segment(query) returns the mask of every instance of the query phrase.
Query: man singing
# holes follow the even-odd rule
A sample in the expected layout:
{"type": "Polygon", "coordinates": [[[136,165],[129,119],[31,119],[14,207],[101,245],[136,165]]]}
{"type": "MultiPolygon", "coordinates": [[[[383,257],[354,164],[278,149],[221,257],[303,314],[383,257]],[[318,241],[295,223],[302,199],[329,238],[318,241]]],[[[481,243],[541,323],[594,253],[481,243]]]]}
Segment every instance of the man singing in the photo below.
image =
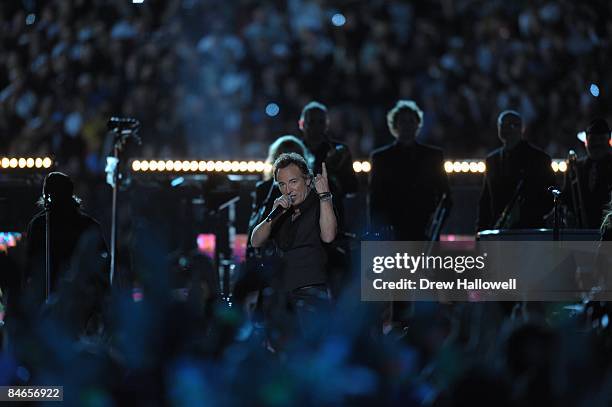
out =
{"type": "Polygon", "coordinates": [[[313,177],[304,158],[295,153],[287,153],[279,156],[273,166],[273,175],[282,195],[275,200],[269,216],[255,227],[251,239],[252,247],[260,247],[269,239],[273,239],[279,250],[282,266],[281,272],[275,283],[277,289],[293,298],[311,297],[317,300],[328,297],[326,266],[327,258],[323,243],[330,243],[335,239],[337,231],[337,222],[328,181],[326,165],[322,162],[322,172],[313,177]]]}

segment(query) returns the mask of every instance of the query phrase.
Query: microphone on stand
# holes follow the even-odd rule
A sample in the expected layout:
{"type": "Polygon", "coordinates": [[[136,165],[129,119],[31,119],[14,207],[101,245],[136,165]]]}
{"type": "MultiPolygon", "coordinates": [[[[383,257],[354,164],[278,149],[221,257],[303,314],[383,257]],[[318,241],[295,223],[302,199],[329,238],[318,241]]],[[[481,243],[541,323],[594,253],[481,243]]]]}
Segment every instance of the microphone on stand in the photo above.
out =
{"type": "Polygon", "coordinates": [[[113,117],[108,120],[107,125],[108,130],[121,135],[121,139],[125,142],[128,138],[132,138],[136,141],[138,145],[142,145],[142,140],[138,133],[140,129],[141,125],[140,121],[135,118],[129,118],[113,117]]]}
{"type": "Polygon", "coordinates": [[[107,123],[107,127],[109,131],[121,130],[134,129],[140,127],[140,121],[134,118],[129,118],[111,117],[107,123]]]}

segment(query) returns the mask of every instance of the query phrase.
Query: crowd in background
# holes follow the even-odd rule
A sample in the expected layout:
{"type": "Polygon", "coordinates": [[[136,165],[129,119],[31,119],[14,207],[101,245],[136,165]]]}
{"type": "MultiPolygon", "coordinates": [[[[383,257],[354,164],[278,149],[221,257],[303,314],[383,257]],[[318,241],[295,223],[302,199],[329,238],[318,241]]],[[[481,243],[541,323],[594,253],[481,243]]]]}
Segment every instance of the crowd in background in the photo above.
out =
{"type": "MultiPolygon", "coordinates": [[[[563,156],[578,143],[575,136],[594,116],[607,116],[612,19],[610,2],[487,1],[445,0],[435,2],[291,0],[284,1],[144,0],[144,4],[102,0],[0,1],[0,155],[53,155],[61,169],[74,177],[102,180],[104,157],[111,151],[105,123],[111,115],[134,117],[142,121],[140,157],[264,158],[269,144],[282,133],[298,134],[297,119],[304,104],[314,98],[330,106],[330,135],[348,144],[355,158],[365,158],[376,147],[391,141],[384,116],[398,98],[415,99],[426,113],[420,138],[443,148],[447,156],[480,158],[498,143],[495,128],[498,112],[511,107],[522,111],[529,138],[553,156],[563,156]]],[[[108,300],[105,334],[75,341],[66,337],[61,320],[9,317],[1,330],[4,352],[0,353],[0,384],[63,384],[67,401],[77,405],[152,404],[164,399],[168,404],[285,405],[300,402],[312,404],[376,404],[493,405],[609,405],[611,339],[607,306],[596,303],[578,311],[554,303],[544,310],[510,304],[419,304],[406,329],[381,334],[381,306],[360,302],[358,287],[349,287],[336,301],[335,310],[312,336],[281,338],[272,346],[248,308],[247,299],[237,290],[232,307],[213,294],[214,288],[194,275],[182,276],[180,284],[174,282],[164,234],[143,220],[130,238],[144,262],[133,265],[143,291],[114,293],[108,300]],[[189,287],[177,297],[174,286],[189,287]]],[[[108,203],[108,190],[100,190],[101,202],[108,203]]],[[[86,195],[85,204],[97,202],[86,195]]]]}
{"type": "Polygon", "coordinates": [[[137,155],[146,157],[263,158],[268,144],[280,134],[298,133],[297,120],[302,105],[315,98],[331,106],[331,135],[349,144],[356,158],[366,158],[373,149],[391,140],[385,125],[384,114],[398,98],[415,99],[426,113],[421,139],[443,148],[448,156],[477,158],[496,145],[495,120],[500,111],[511,107],[522,112],[530,139],[554,156],[563,156],[578,143],[575,136],[595,116],[606,116],[610,86],[606,71],[610,64],[611,8],[609,2],[520,2],[455,0],[430,2],[378,1],[361,2],[316,0],[252,1],[145,0],[141,5],[127,1],[83,0],[21,1],[1,2],[0,51],[0,154],[52,154],[63,165],[82,166],[92,173],[101,172],[102,157],[111,149],[105,138],[105,124],[110,115],[134,116],[142,122],[143,148],[137,155]]]}

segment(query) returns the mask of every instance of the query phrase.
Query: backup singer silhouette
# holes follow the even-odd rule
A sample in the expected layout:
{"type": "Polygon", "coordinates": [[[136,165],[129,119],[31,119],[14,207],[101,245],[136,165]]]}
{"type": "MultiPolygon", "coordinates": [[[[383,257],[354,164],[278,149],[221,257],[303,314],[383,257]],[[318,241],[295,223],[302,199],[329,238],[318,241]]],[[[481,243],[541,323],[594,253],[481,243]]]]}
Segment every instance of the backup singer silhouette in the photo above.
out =
{"type": "Polygon", "coordinates": [[[68,331],[75,335],[82,333],[91,318],[100,314],[103,302],[109,287],[107,249],[98,222],[80,210],[80,199],[73,195],[73,183],[67,175],[59,172],[52,172],[44,179],[43,194],[38,204],[45,209],[36,215],[28,225],[27,238],[28,260],[25,283],[25,306],[35,310],[44,304],[46,313],[66,324],[68,331]],[[46,246],[46,210],[49,216],[50,250],[50,295],[45,304],[46,278],[45,260],[46,246]]]}
{"type": "Polygon", "coordinates": [[[477,230],[497,228],[509,229],[514,228],[538,228],[544,225],[543,217],[552,207],[552,199],[547,189],[554,184],[554,176],[551,166],[551,158],[543,151],[530,144],[524,137],[524,125],[519,112],[508,110],[501,113],[498,118],[498,136],[504,145],[488,155],[486,159],[486,170],[479,203],[477,230]]]}
{"type": "Polygon", "coordinates": [[[391,134],[396,138],[395,142],[374,151],[371,155],[372,166],[370,176],[369,197],[371,225],[374,232],[391,228],[394,240],[418,241],[429,240],[426,229],[437,206],[445,193],[448,199],[444,203],[450,210],[451,203],[449,186],[443,163],[443,154],[441,149],[421,143],[415,139],[422,125],[423,113],[413,100],[401,100],[388,112],[387,123],[391,134]]]}

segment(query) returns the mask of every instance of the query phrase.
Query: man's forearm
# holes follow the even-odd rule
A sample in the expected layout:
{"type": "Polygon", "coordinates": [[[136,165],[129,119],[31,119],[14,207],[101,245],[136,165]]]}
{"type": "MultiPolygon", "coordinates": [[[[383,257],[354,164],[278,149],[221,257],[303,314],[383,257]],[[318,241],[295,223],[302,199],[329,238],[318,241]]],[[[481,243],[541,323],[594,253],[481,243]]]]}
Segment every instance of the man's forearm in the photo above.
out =
{"type": "Polygon", "coordinates": [[[251,245],[255,248],[261,247],[266,241],[269,237],[271,232],[272,222],[267,222],[265,218],[264,220],[257,225],[253,231],[251,238],[251,245]]]}
{"type": "Polygon", "coordinates": [[[333,209],[333,205],[331,200],[325,201],[320,201],[320,220],[321,238],[324,242],[329,243],[335,239],[337,231],[337,222],[335,214],[333,209]]]}

